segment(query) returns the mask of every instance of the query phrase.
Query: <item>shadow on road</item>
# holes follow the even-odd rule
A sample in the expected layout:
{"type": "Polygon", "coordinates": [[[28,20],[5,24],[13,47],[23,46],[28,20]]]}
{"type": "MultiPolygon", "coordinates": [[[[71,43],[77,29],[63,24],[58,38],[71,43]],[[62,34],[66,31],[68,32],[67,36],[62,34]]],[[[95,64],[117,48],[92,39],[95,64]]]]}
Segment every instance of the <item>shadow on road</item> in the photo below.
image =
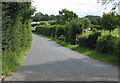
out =
{"type": "Polygon", "coordinates": [[[62,80],[60,79],[64,80],[71,81],[69,80],[84,81],[116,81],[118,77],[117,74],[118,73],[116,69],[112,70],[112,66],[107,67],[104,65],[96,63],[90,63],[92,62],[86,59],[72,59],[72,58],[64,61],[48,62],[43,64],[31,65],[25,65],[20,69],[16,72],[19,74],[22,74],[22,77],[26,80],[32,80],[30,79],[37,80],[47,80],[49,81],[62,80]]]}

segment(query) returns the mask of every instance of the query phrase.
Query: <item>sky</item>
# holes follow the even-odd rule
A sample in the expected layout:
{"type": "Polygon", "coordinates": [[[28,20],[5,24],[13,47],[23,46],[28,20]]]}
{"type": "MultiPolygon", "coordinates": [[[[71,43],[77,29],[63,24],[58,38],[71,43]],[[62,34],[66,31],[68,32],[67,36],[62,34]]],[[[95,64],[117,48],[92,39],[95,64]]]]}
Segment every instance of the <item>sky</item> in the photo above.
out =
{"type": "Polygon", "coordinates": [[[65,8],[68,10],[75,12],[79,17],[83,17],[87,15],[92,15],[101,16],[103,15],[103,11],[104,12],[108,13],[111,9],[112,8],[112,4],[110,4],[108,5],[106,10],[105,11],[105,6],[101,6],[103,5],[97,3],[97,0],[33,0],[33,3],[32,3],[34,7],[36,7],[37,12],[41,12],[44,14],[52,15],[50,14],[58,15],[60,10],[64,9],[65,8]]]}

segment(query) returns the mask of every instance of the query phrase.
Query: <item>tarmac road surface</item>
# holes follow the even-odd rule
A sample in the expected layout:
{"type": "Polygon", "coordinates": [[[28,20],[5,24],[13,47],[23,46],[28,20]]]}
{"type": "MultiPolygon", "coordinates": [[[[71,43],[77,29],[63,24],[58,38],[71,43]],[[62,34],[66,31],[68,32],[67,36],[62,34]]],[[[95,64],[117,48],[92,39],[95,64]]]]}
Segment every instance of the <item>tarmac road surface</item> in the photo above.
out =
{"type": "Polygon", "coordinates": [[[5,79],[5,81],[118,81],[118,68],[109,64],[93,59],[87,56],[73,51],[69,49],[59,45],[53,41],[47,38],[37,35],[33,34],[33,42],[32,47],[24,63],[20,69],[13,73],[13,76],[10,77],[5,79]]]}

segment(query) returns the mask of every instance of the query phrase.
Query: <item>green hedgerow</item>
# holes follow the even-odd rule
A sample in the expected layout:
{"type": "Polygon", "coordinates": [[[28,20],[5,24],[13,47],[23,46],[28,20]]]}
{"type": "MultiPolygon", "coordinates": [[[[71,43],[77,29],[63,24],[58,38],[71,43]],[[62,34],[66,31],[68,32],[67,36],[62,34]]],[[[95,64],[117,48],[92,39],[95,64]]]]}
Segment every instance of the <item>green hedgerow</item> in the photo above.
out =
{"type": "Polygon", "coordinates": [[[108,35],[104,35],[100,37],[99,37],[97,41],[97,50],[103,53],[110,53],[114,54],[116,51],[117,44],[115,42],[117,41],[117,37],[116,36],[108,35]]]}

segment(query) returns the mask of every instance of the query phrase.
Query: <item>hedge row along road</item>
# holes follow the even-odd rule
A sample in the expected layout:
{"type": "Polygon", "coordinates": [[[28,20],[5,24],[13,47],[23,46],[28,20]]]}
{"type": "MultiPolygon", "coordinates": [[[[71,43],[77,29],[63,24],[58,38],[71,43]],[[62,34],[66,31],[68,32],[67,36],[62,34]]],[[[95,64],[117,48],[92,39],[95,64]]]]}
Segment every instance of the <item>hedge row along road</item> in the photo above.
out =
{"type": "Polygon", "coordinates": [[[91,58],[87,56],[73,51],[67,48],[63,47],[59,45],[53,41],[47,38],[38,35],[34,35],[33,33],[33,42],[32,47],[22,67],[15,72],[11,77],[5,79],[5,81],[118,81],[118,68],[116,67],[102,62],[91,58]]]}

